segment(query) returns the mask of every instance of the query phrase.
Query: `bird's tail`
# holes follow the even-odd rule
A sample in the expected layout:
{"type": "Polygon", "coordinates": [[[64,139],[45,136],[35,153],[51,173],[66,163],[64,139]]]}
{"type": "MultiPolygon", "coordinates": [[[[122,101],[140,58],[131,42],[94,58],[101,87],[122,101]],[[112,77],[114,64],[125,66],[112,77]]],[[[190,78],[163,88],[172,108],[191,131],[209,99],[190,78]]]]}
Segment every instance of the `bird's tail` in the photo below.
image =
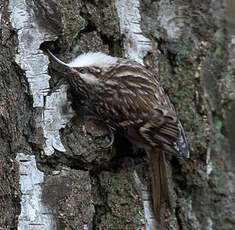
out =
{"type": "Polygon", "coordinates": [[[165,163],[165,157],[163,152],[161,151],[152,150],[149,152],[150,156],[150,162],[152,174],[152,193],[153,207],[153,211],[157,221],[160,222],[160,206],[162,202],[166,202],[168,204],[169,208],[171,208],[169,194],[168,186],[167,173],[165,163]]]}

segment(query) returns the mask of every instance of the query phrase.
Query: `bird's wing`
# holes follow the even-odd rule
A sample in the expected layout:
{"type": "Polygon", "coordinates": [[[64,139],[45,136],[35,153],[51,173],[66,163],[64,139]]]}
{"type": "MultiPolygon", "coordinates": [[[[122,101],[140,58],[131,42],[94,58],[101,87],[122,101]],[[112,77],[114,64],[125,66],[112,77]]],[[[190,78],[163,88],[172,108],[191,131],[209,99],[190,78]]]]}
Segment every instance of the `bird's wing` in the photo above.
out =
{"type": "Polygon", "coordinates": [[[189,156],[186,139],[184,133],[181,123],[171,111],[167,115],[166,112],[167,108],[163,109],[158,107],[152,118],[147,121],[139,128],[139,132],[153,147],[158,148],[164,151],[174,153],[179,153],[187,157],[189,156]]]}
{"type": "Polygon", "coordinates": [[[160,85],[153,73],[147,70],[139,64],[134,62],[125,62],[110,73],[105,83],[106,87],[104,92],[100,92],[100,101],[105,99],[104,106],[104,114],[121,127],[126,128],[131,127],[131,129],[135,128],[139,134],[149,145],[163,150],[169,152],[178,153],[188,156],[186,141],[182,126],[178,120],[173,106],[164,90],[160,85]]]}

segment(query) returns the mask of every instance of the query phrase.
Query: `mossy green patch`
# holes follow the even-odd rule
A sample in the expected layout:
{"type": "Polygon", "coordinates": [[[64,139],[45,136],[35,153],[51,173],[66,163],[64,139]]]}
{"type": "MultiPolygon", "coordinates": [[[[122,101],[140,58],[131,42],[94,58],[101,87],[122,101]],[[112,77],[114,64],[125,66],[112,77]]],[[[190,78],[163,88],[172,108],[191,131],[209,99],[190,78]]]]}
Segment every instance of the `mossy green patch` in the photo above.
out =
{"type": "Polygon", "coordinates": [[[107,229],[111,230],[122,229],[136,229],[136,230],[144,228],[144,219],[142,207],[140,203],[140,198],[137,193],[135,188],[135,184],[132,182],[134,178],[131,178],[130,171],[128,174],[126,170],[122,170],[118,172],[112,172],[104,171],[99,174],[99,179],[101,186],[102,194],[106,194],[107,200],[106,198],[107,204],[107,212],[100,217],[99,229],[107,229]]]}
{"type": "Polygon", "coordinates": [[[190,38],[186,38],[180,41],[171,43],[169,46],[169,63],[163,62],[159,64],[165,67],[161,79],[160,79],[162,84],[168,93],[170,98],[176,109],[179,117],[184,127],[188,141],[190,145],[190,152],[197,155],[197,151],[206,151],[207,141],[207,133],[205,132],[206,126],[206,122],[204,118],[206,114],[203,108],[202,95],[202,91],[199,80],[196,76],[200,63],[199,57],[200,57],[202,52],[199,47],[197,43],[193,42],[190,38]]]}

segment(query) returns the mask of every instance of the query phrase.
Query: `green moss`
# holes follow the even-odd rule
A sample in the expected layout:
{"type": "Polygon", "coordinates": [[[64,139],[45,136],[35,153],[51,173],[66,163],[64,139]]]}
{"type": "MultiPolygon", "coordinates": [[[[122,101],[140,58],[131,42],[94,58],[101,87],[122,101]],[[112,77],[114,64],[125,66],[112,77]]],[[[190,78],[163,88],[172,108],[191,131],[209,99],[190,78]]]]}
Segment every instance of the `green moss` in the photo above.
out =
{"type": "Polygon", "coordinates": [[[73,54],[77,54],[79,52],[80,48],[80,46],[76,44],[76,45],[73,46],[72,51],[73,54]]]}
{"type": "Polygon", "coordinates": [[[217,116],[215,116],[213,117],[215,126],[218,131],[220,131],[222,127],[223,123],[221,119],[217,116]]]}
{"type": "Polygon", "coordinates": [[[197,154],[197,151],[202,153],[203,147],[206,152],[207,139],[207,135],[205,131],[206,127],[206,123],[203,117],[207,113],[203,110],[202,97],[202,91],[199,80],[195,76],[201,61],[197,61],[203,51],[198,48],[199,46],[195,43],[189,38],[182,39],[183,40],[169,44],[169,58],[170,62],[167,64],[165,59],[159,64],[165,67],[162,75],[161,82],[164,87],[167,91],[171,100],[175,107],[185,130],[188,141],[190,145],[190,149],[192,154],[197,154]],[[195,99],[197,94],[198,98],[199,99],[195,99]]]}
{"type": "Polygon", "coordinates": [[[184,59],[191,59],[192,54],[192,50],[194,47],[195,49],[194,44],[190,38],[187,38],[180,41],[176,42],[170,44],[169,49],[170,52],[176,55],[176,61],[182,62],[181,61],[184,59]]]}
{"type": "Polygon", "coordinates": [[[117,229],[117,225],[119,229],[142,229],[144,225],[143,220],[144,219],[141,208],[140,199],[135,189],[135,185],[131,182],[133,179],[129,177],[131,176],[126,170],[122,170],[122,171],[114,173],[108,172],[103,172],[99,175],[99,179],[101,183],[102,194],[106,194],[107,200],[106,198],[107,204],[106,212],[100,218],[99,229],[117,229]]]}

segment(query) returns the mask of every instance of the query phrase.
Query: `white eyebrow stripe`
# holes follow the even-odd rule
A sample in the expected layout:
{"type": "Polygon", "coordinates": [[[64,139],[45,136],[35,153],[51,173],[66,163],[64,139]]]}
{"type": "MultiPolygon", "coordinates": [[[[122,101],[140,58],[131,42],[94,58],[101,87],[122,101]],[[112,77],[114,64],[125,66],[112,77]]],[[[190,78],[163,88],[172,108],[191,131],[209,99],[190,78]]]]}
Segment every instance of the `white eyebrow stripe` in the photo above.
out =
{"type": "Polygon", "coordinates": [[[115,64],[117,60],[117,58],[110,56],[101,52],[94,53],[90,52],[89,53],[83,54],[79,56],[69,63],[68,64],[69,67],[85,67],[94,66],[102,68],[108,67],[115,64]]]}

